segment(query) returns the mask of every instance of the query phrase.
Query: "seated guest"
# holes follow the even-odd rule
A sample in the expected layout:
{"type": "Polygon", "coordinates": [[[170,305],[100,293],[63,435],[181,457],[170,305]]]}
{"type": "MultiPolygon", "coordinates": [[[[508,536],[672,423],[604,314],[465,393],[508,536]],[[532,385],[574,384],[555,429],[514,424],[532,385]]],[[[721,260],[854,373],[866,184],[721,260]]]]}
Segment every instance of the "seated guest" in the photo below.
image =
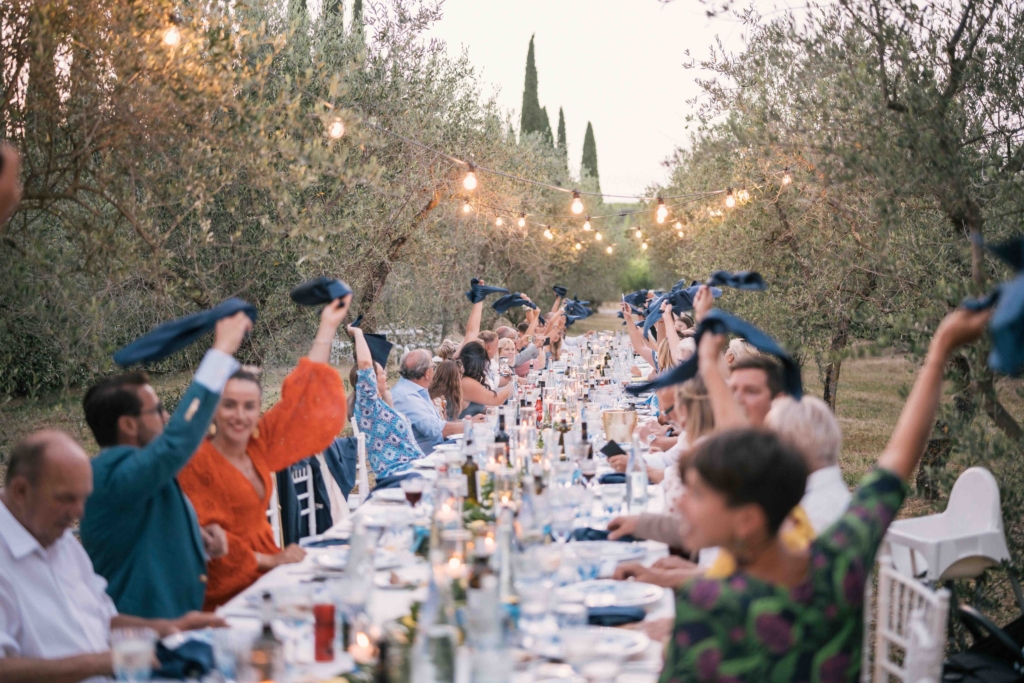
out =
{"type": "Polygon", "coordinates": [[[435,368],[432,381],[429,390],[429,394],[443,419],[450,421],[458,420],[463,409],[461,384],[462,376],[461,364],[456,360],[445,360],[435,368]]]}
{"type": "Polygon", "coordinates": [[[759,353],[756,348],[742,339],[737,338],[730,341],[724,355],[726,363],[731,368],[736,363],[752,358],[757,357],[759,353]]]}
{"type": "Polygon", "coordinates": [[[512,383],[507,384],[496,391],[489,387],[487,379],[487,371],[490,360],[488,352],[480,342],[474,341],[463,345],[459,353],[458,360],[462,363],[463,373],[461,384],[463,400],[467,402],[467,406],[460,415],[460,418],[471,417],[485,412],[487,406],[498,406],[504,404],[510,395],[513,387],[512,383]]]}
{"type": "Polygon", "coordinates": [[[443,360],[451,360],[456,357],[459,347],[458,343],[450,339],[445,339],[437,348],[435,351],[435,355],[443,360]]]}
{"type": "Polygon", "coordinates": [[[907,492],[906,481],[919,462],[933,426],[942,390],[944,368],[954,350],[981,337],[990,317],[990,311],[976,313],[960,309],[947,316],[938,329],[894,431],[874,471],[864,476],[845,513],[804,551],[794,553],[778,537],[782,523],[806,492],[807,467],[803,457],[770,432],[744,428],[719,434],[701,443],[685,471],[687,490],[681,505],[689,526],[683,531],[686,544],[692,548],[720,546],[729,550],[737,560],[737,571],[725,579],[695,579],[676,592],[676,615],[661,680],[721,680],[726,674],[741,681],[800,680],[857,681],[860,675],[865,581],[870,580],[876,553],[907,492]]]}
{"type": "Polygon", "coordinates": [[[498,338],[495,332],[486,330],[480,332],[478,336],[478,343],[482,344],[486,351],[489,359],[486,370],[487,385],[492,389],[498,389],[501,383],[501,378],[498,372],[498,338]]]}
{"type": "Polygon", "coordinates": [[[399,363],[400,379],[392,389],[393,407],[409,420],[413,429],[413,434],[423,454],[433,453],[434,447],[451,435],[462,433],[462,423],[458,421],[447,421],[440,416],[433,403],[429,391],[434,375],[432,355],[423,348],[405,352],[399,363]]]}
{"type": "Polygon", "coordinates": [[[772,358],[761,354],[757,354],[735,361],[730,368],[728,384],[732,394],[742,407],[750,426],[758,427],[764,424],[765,418],[772,406],[774,400],[783,394],[783,382],[781,365],[772,358]]]}
{"type": "Polygon", "coordinates": [[[815,534],[819,535],[836,521],[846,509],[851,499],[851,493],[845,483],[838,463],[842,440],[840,426],[833,412],[826,403],[817,397],[805,396],[798,401],[784,395],[775,402],[764,424],[803,456],[808,470],[807,487],[799,505],[812,527],[815,534]]]}
{"type": "Polygon", "coordinates": [[[388,388],[386,374],[379,363],[374,363],[362,330],[349,326],[348,331],[353,338],[356,365],[353,369],[355,392],[354,419],[361,433],[365,435],[368,462],[377,480],[390,476],[409,467],[411,462],[424,456],[413,435],[412,427],[406,417],[395,410],[392,403],[392,395],[388,388]]]}
{"type": "Polygon", "coordinates": [[[219,523],[228,535],[228,554],[210,562],[204,610],[214,610],[257,580],[263,573],[279,565],[301,561],[305,552],[295,544],[279,549],[266,514],[272,493],[271,474],[325,450],[345,426],[346,400],[342,379],[329,362],[330,351],[337,328],[346,315],[350,294],[323,307],[320,325],[309,353],[283,381],[280,400],[261,417],[262,389],[258,375],[245,370],[235,373],[226,386],[214,417],[212,437],[206,439],[179,476],[181,487],[192,502],[201,523],[219,523]]]}
{"type": "Polygon", "coordinates": [[[108,677],[113,675],[109,636],[112,628],[150,627],[162,637],[181,630],[225,625],[222,619],[193,611],[173,619],[146,619],[119,613],[106,590],[107,582],[95,572],[89,557],[69,529],[81,516],[93,487],[93,473],[87,454],[68,434],[53,430],[43,430],[26,437],[12,448],[5,476],[6,487],[0,494],[0,681],[23,683],[71,683],[94,677],[108,677]]]}
{"type": "Polygon", "coordinates": [[[88,390],[83,400],[85,419],[102,450],[92,461],[94,491],[87,501],[80,531],[82,542],[97,572],[107,580],[106,588],[120,612],[155,618],[173,618],[202,607],[207,579],[206,557],[216,558],[226,552],[224,531],[209,521],[201,528],[191,505],[181,490],[177,477],[203,439],[228,378],[240,367],[232,356],[251,327],[249,316],[242,312],[217,322],[213,345],[199,366],[193,381],[170,418],[144,372],[133,372],[102,381],[88,390]]]}

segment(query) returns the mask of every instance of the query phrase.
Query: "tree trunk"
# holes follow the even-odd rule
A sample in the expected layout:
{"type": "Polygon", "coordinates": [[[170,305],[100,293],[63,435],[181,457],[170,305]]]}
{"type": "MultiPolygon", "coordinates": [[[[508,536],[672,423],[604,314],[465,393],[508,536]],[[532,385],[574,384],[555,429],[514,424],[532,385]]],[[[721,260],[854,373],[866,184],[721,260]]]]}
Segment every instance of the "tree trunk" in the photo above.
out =
{"type": "Polygon", "coordinates": [[[823,399],[835,413],[836,400],[842,360],[839,354],[847,347],[850,322],[849,317],[844,315],[840,319],[832,337],[830,347],[833,358],[828,364],[825,371],[823,399]]]}
{"type": "Polygon", "coordinates": [[[388,277],[392,270],[392,265],[399,257],[412,231],[419,227],[427,217],[440,203],[443,196],[443,186],[438,186],[435,190],[428,203],[418,212],[407,229],[402,234],[391,236],[385,256],[372,267],[367,283],[360,293],[358,299],[358,311],[365,317],[361,328],[372,333],[376,328],[376,306],[384,289],[388,277]]]}

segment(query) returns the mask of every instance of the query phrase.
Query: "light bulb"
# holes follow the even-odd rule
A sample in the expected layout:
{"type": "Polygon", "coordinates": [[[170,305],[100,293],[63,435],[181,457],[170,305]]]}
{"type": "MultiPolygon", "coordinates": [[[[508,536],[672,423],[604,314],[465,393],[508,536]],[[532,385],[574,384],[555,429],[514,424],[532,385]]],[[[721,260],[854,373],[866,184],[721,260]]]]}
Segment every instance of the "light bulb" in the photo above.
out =
{"type": "Polygon", "coordinates": [[[682,230],[679,230],[677,233],[678,237],[681,238],[685,235],[684,234],[682,230]]]}
{"type": "Polygon", "coordinates": [[[676,221],[674,225],[675,229],[678,230],[682,230],[682,224],[680,221],[676,221]]]}
{"type": "Polygon", "coordinates": [[[606,249],[606,253],[611,254],[613,253],[613,249],[612,246],[609,245],[606,249]]]}
{"type": "Polygon", "coordinates": [[[468,200],[464,203],[462,210],[464,214],[469,214],[472,210],[472,208],[468,200]]]}
{"type": "Polygon", "coordinates": [[[603,240],[603,236],[601,232],[597,231],[595,235],[595,241],[599,241],[603,240]]]}
{"type": "Polygon", "coordinates": [[[745,188],[741,188],[738,193],[738,198],[741,203],[746,203],[749,199],[750,196],[748,192],[745,188]]]}
{"type": "Polygon", "coordinates": [[[503,220],[500,216],[498,217],[497,217],[495,221],[495,225],[498,227],[502,227],[503,225],[503,220]]]}
{"type": "Polygon", "coordinates": [[[636,228],[635,236],[638,240],[642,238],[642,232],[640,228],[636,228]]]}
{"type": "Polygon", "coordinates": [[[668,210],[664,203],[664,201],[662,198],[658,198],[658,205],[656,215],[657,222],[660,224],[664,223],[666,219],[668,214],[668,210]]]}
{"type": "Polygon", "coordinates": [[[727,193],[725,200],[725,206],[728,208],[733,208],[736,204],[736,200],[732,188],[728,188],[727,193]]]}
{"type": "Polygon", "coordinates": [[[335,117],[328,126],[328,134],[331,139],[339,139],[345,134],[345,127],[343,122],[339,117],[335,117]]]}
{"type": "Polygon", "coordinates": [[[525,214],[521,214],[518,220],[518,227],[523,228],[526,226],[525,214]]]}
{"type": "Polygon", "coordinates": [[[171,25],[165,29],[162,40],[164,44],[170,47],[175,47],[181,43],[181,33],[177,26],[171,25]]]}
{"type": "Polygon", "coordinates": [[[581,199],[579,192],[574,190],[573,193],[573,198],[571,208],[572,213],[577,215],[581,214],[584,210],[584,206],[581,199]]]}
{"type": "Polygon", "coordinates": [[[546,226],[543,234],[546,239],[552,240],[553,238],[553,234],[549,226],[546,226]]]}
{"type": "Polygon", "coordinates": [[[582,250],[583,246],[580,242],[576,242],[574,246],[574,247],[577,251],[582,250]]]}
{"type": "Polygon", "coordinates": [[[471,167],[464,177],[463,182],[464,189],[468,191],[472,191],[476,189],[477,185],[477,179],[474,171],[471,167]]]}
{"type": "Polygon", "coordinates": [[[641,244],[641,249],[646,251],[648,248],[648,244],[646,241],[641,244]]]}
{"type": "Polygon", "coordinates": [[[589,215],[587,217],[582,227],[584,231],[591,231],[592,228],[589,215]]]}
{"type": "Polygon", "coordinates": [[[789,185],[792,181],[792,177],[789,171],[788,166],[784,171],[782,179],[782,185],[789,185]]]}

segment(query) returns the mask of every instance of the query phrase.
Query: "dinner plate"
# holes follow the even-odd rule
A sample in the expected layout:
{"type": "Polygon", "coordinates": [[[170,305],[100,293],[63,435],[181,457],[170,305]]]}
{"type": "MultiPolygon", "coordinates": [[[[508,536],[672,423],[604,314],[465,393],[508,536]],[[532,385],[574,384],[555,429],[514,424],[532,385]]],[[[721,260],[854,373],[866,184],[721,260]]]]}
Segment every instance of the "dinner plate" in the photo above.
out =
{"type": "MultiPolygon", "coordinates": [[[[329,571],[339,571],[344,570],[347,564],[348,548],[334,551],[319,553],[313,557],[313,563],[321,569],[329,571]]],[[[379,570],[391,569],[402,566],[410,561],[409,554],[377,551],[374,558],[374,569],[379,570]]]]}
{"type": "Polygon", "coordinates": [[[639,655],[646,651],[651,642],[648,636],[641,631],[608,627],[587,626],[562,629],[554,638],[539,638],[530,649],[534,654],[550,659],[579,660],[599,657],[614,660],[622,660],[639,655]]]}
{"type": "Polygon", "coordinates": [[[592,556],[600,557],[602,561],[610,561],[621,562],[641,559],[646,556],[647,550],[642,544],[617,541],[575,541],[566,545],[566,550],[576,553],[581,551],[592,556]]]}
{"type": "Polygon", "coordinates": [[[388,488],[375,491],[371,494],[371,497],[379,501],[394,502],[406,502],[406,497],[404,491],[400,488],[388,488]]]}
{"type": "Polygon", "coordinates": [[[642,607],[647,608],[658,602],[664,594],[665,588],[641,582],[625,582],[606,579],[599,579],[580,582],[558,589],[557,595],[561,600],[569,602],[582,602],[589,607],[642,607]]]}
{"type": "Polygon", "coordinates": [[[420,576],[423,572],[417,572],[415,567],[410,567],[409,566],[396,568],[390,571],[382,571],[375,574],[374,579],[375,586],[382,589],[398,590],[402,589],[417,588],[426,584],[426,581],[420,576]]]}

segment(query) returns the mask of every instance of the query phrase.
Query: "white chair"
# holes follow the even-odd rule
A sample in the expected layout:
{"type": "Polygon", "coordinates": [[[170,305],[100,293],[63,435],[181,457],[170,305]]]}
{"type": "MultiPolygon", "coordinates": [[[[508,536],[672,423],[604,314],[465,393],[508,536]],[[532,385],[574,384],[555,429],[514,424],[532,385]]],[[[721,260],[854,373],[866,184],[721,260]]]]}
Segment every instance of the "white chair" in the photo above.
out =
{"type": "Polygon", "coordinates": [[[307,463],[300,466],[290,468],[292,481],[296,488],[296,495],[299,507],[300,529],[302,518],[306,519],[307,523],[308,535],[317,535],[316,518],[314,513],[315,499],[313,489],[312,469],[307,463]],[[300,488],[304,489],[299,492],[300,488]]]}
{"type": "Polygon", "coordinates": [[[1004,532],[998,485],[993,475],[984,468],[974,467],[963,472],[954,484],[946,510],[939,514],[895,521],[890,526],[884,542],[896,568],[906,575],[920,579],[933,586],[947,580],[977,577],[987,569],[1010,559],[1004,532]]]}
{"type": "Polygon", "coordinates": [[[365,436],[359,429],[355,420],[351,421],[354,436],[357,438],[357,453],[356,486],[353,492],[350,492],[348,499],[349,510],[354,510],[360,506],[369,496],[369,482],[367,466],[367,460],[365,436]]]}
{"type": "Polygon", "coordinates": [[[945,646],[950,594],[946,589],[934,590],[897,570],[886,555],[878,560],[879,575],[874,636],[870,656],[865,650],[864,669],[871,672],[871,678],[862,675],[862,680],[869,680],[875,683],[889,683],[894,680],[904,683],[935,683],[940,680],[945,646]]]}
{"type": "Polygon", "coordinates": [[[280,548],[283,542],[278,491],[276,481],[276,477],[271,477],[272,489],[268,508],[266,513],[274,535],[275,544],[280,548]]]}

